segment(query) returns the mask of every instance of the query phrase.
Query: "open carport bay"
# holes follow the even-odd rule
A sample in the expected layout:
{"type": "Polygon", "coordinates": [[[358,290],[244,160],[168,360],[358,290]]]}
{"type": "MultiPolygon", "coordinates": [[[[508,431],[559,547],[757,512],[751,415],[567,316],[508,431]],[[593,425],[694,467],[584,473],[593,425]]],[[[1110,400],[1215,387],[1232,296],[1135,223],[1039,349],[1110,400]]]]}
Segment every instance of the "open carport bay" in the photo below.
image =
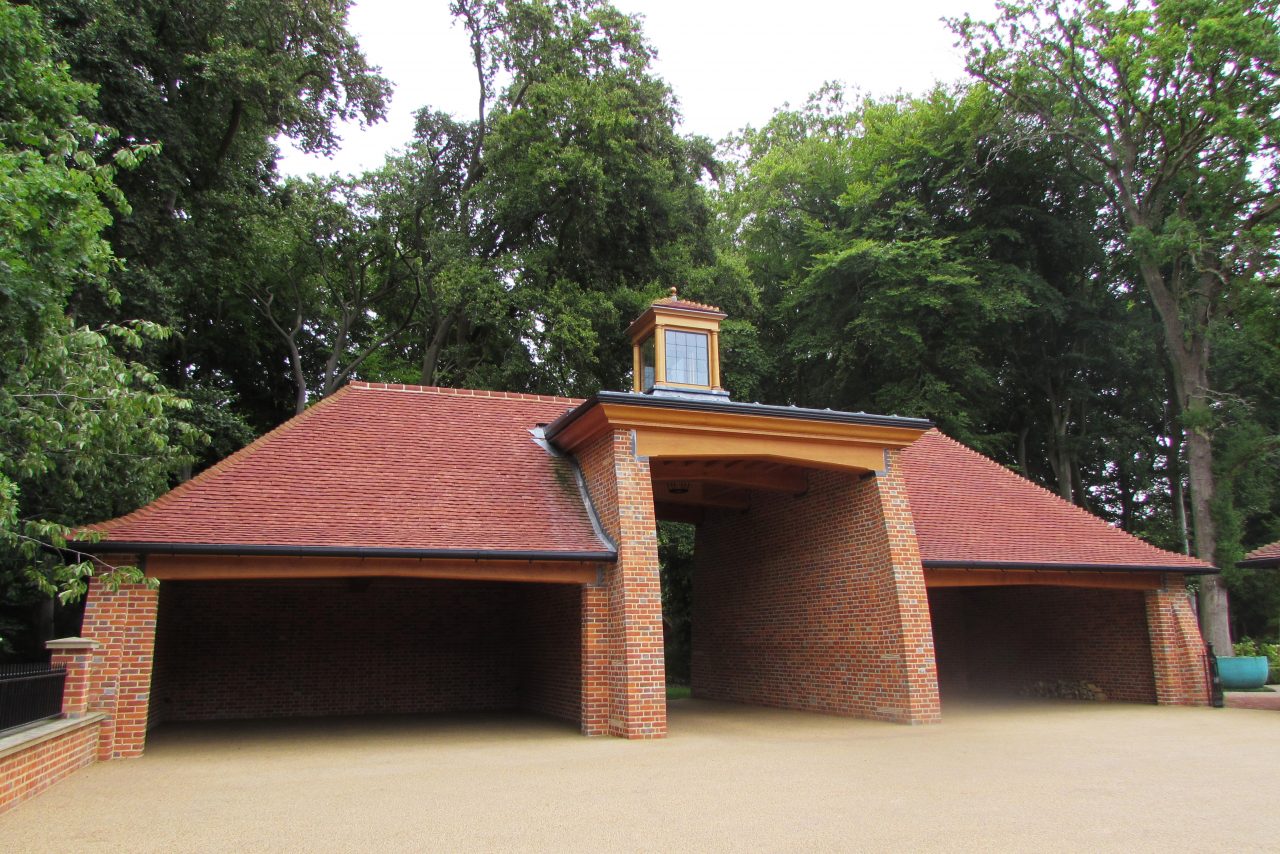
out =
{"type": "Polygon", "coordinates": [[[930,588],[928,592],[940,692],[943,702],[961,697],[1006,696],[1038,692],[1076,693],[1080,699],[1095,688],[1105,699],[1155,703],[1156,693],[1145,597],[1142,591],[1025,585],[930,588]]]}
{"type": "Polygon", "coordinates": [[[1003,707],[949,705],[942,725],[909,727],[790,711],[685,700],[671,704],[671,737],[658,743],[582,738],[570,724],[534,717],[465,715],[175,724],[157,731],[142,759],[94,765],[0,818],[0,839],[13,851],[681,850],[982,850],[1092,851],[1275,850],[1275,830],[1268,825],[1280,752],[1276,712],[1047,701],[1003,707]]]}
{"type": "Polygon", "coordinates": [[[526,710],[577,721],[580,715],[580,587],[570,585],[380,578],[164,582],[158,615],[150,710],[151,725],[185,721],[339,715],[526,710]]]}

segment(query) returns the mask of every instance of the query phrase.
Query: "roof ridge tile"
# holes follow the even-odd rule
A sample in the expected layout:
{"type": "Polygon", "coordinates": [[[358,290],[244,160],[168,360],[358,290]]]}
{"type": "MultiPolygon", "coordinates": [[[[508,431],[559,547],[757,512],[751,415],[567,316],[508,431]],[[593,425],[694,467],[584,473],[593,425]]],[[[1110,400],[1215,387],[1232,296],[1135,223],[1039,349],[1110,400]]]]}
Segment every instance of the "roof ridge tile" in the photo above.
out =
{"type": "Polygon", "coordinates": [[[365,381],[351,381],[343,388],[352,388],[375,391],[391,391],[422,394],[436,394],[444,396],[490,398],[576,405],[581,404],[584,399],[556,395],[460,388],[407,384],[377,383],[365,381]]]}

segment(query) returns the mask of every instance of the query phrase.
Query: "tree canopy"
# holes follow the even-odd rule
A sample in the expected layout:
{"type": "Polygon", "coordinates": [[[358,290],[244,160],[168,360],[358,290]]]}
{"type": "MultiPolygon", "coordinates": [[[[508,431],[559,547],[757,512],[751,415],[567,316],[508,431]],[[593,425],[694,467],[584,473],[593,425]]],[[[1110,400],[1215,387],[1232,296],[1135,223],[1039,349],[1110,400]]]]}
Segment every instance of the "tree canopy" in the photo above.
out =
{"type": "MultiPolygon", "coordinates": [[[[1104,195],[1122,227],[1126,248],[1161,322],[1173,382],[1174,402],[1186,433],[1196,551],[1205,560],[1220,561],[1213,440],[1220,409],[1211,371],[1212,330],[1232,293],[1275,275],[1280,211],[1280,5],[1275,0],[1037,1],[1000,3],[997,21],[957,20],[952,25],[969,49],[969,71],[1003,95],[1008,105],[1046,133],[1071,144],[1079,168],[1104,195]]],[[[1219,578],[1205,578],[1201,604],[1208,640],[1221,650],[1230,648],[1226,593],[1219,578]]]]}
{"type": "MultiPolygon", "coordinates": [[[[127,511],[159,494],[182,462],[193,434],[171,418],[186,403],[168,392],[145,364],[121,354],[138,351],[144,336],[161,337],[164,332],[148,321],[87,327],[67,316],[69,298],[80,289],[92,289],[109,303],[118,299],[108,280],[116,261],[101,233],[116,211],[128,210],[114,178],[149,152],[140,146],[115,146],[113,130],[88,119],[83,112],[94,96],[91,86],[76,81],[55,60],[38,17],[30,8],[0,6],[0,363],[0,587],[7,603],[60,593],[71,599],[84,590],[84,577],[96,570],[110,581],[125,573],[81,559],[59,560],[48,549],[65,545],[71,526],[127,511]]],[[[0,624],[0,645],[11,635],[0,624]]]]}

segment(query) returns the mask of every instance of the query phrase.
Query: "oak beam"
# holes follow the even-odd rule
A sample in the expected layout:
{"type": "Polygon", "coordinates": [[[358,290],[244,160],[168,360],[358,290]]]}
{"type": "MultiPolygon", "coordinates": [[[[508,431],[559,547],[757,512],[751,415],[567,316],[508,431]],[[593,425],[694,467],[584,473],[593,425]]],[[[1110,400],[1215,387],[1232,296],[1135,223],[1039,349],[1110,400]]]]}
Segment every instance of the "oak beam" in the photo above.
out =
{"type": "Polygon", "coordinates": [[[654,482],[669,481],[679,481],[721,483],[747,488],[801,494],[808,490],[807,476],[803,469],[779,464],[771,464],[755,469],[742,466],[732,469],[719,461],[709,460],[685,461],[670,459],[653,459],[650,466],[654,482]]]}
{"type": "Polygon", "coordinates": [[[1102,572],[1046,570],[954,569],[925,567],[924,572],[926,588],[963,587],[978,587],[1026,585],[1135,590],[1153,590],[1162,587],[1162,574],[1158,572],[1102,572]]]}
{"type": "Polygon", "coordinates": [[[154,555],[147,556],[145,570],[147,576],[162,580],[306,579],[315,578],[389,577],[568,584],[593,584],[598,581],[601,564],[563,561],[445,560],[433,559],[296,557],[284,556],[154,555]]]}

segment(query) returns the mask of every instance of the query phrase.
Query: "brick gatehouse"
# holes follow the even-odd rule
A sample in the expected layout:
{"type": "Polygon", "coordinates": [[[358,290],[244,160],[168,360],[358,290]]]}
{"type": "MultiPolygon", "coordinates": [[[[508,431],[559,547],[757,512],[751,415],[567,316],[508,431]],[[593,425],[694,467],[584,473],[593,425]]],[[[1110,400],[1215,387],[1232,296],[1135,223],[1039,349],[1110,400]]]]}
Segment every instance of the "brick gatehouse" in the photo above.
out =
{"type": "Polygon", "coordinates": [[[694,696],[909,723],[935,723],[942,715],[941,694],[1011,690],[1030,681],[1086,683],[1110,699],[1178,704],[1206,702],[1203,647],[1183,585],[1185,575],[1214,571],[1195,559],[1162,551],[1119,531],[913,419],[734,402],[719,387],[718,311],[671,295],[633,323],[635,388],[581,399],[355,382],[132,515],[95,526],[104,539],[82,545],[114,563],[135,561],[161,586],[90,587],[82,635],[98,644],[85,705],[106,715],[99,756],[140,754],[149,727],[168,721],[350,714],[519,709],[574,720],[585,733],[651,739],[667,732],[656,520],[673,519],[697,524],[692,678],[694,696]]]}

